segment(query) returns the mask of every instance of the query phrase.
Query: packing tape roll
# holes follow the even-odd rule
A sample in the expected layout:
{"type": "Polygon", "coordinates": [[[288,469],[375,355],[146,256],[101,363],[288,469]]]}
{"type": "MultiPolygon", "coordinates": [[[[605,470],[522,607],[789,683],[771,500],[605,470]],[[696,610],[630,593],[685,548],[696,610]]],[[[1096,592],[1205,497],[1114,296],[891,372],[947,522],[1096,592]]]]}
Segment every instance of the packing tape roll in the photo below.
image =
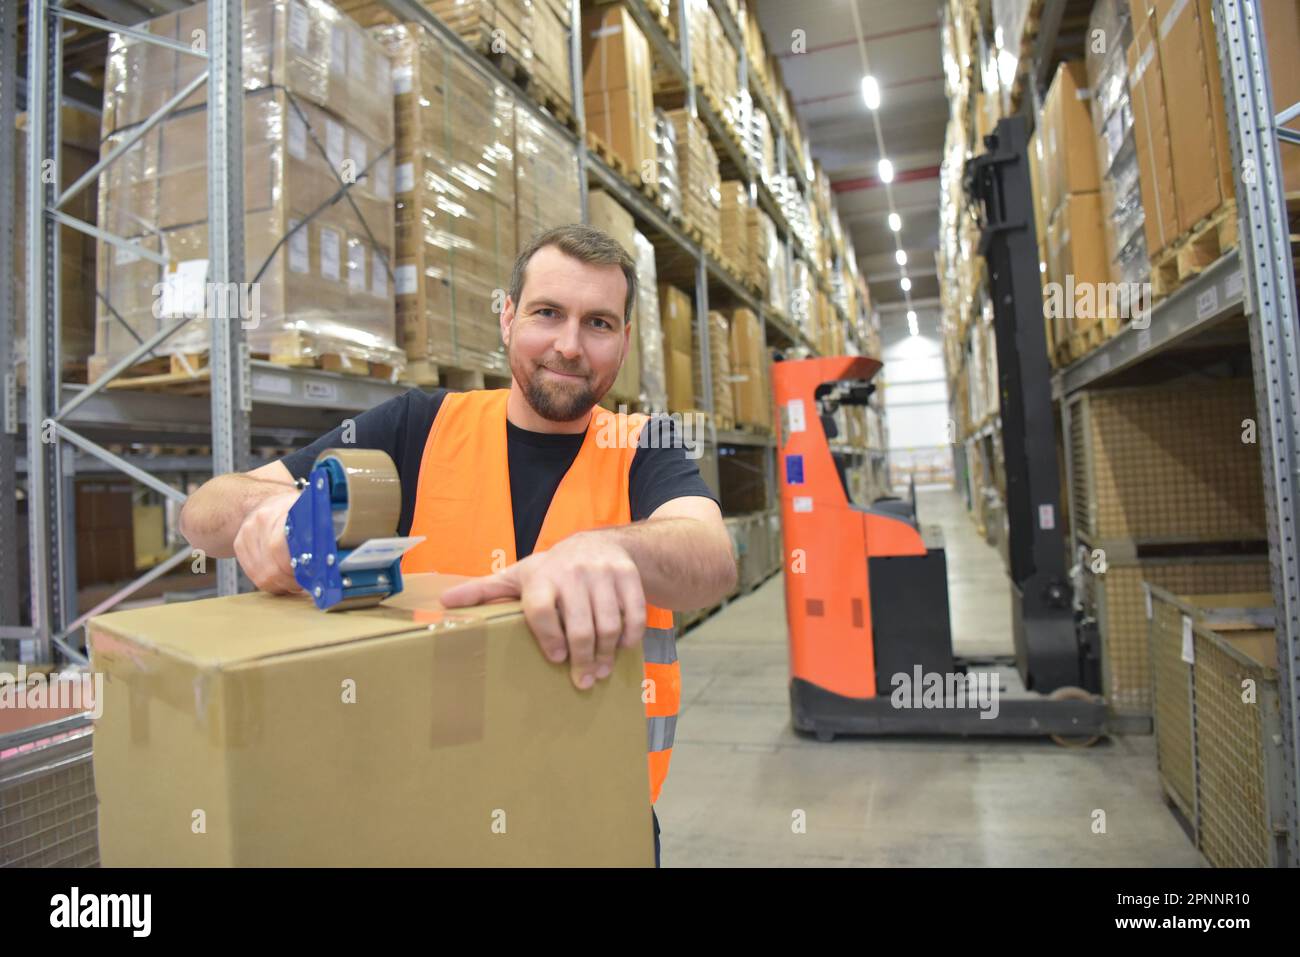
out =
{"type": "Polygon", "coordinates": [[[334,535],[339,548],[353,548],[372,538],[385,538],[395,536],[401,512],[401,484],[394,463],[384,451],[371,449],[327,449],[318,456],[316,464],[332,458],[341,466],[347,489],[347,508],[334,513],[334,535]]]}

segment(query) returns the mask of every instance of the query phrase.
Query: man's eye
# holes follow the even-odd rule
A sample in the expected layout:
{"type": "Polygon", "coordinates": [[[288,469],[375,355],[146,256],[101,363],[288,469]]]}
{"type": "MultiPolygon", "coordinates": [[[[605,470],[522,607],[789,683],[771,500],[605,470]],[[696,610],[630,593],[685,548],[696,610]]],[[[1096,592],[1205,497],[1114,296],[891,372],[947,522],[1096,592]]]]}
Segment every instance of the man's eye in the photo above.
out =
{"type": "Polygon", "coordinates": [[[605,328],[612,328],[612,325],[606,320],[602,318],[597,317],[592,319],[592,322],[600,325],[605,328]]]}
{"type": "Polygon", "coordinates": [[[548,318],[553,318],[558,316],[557,310],[549,307],[544,307],[538,310],[537,309],[537,314],[548,318]]]}

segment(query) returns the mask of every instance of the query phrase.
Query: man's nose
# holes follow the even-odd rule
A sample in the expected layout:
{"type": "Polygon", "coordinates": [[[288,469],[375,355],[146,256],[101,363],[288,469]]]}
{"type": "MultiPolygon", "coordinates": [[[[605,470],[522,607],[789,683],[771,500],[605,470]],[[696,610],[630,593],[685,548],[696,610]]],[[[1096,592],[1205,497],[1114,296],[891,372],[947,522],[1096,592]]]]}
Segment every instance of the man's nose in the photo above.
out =
{"type": "Polygon", "coordinates": [[[581,356],[580,320],[576,317],[571,317],[560,326],[555,345],[556,351],[567,357],[575,358],[581,356]]]}

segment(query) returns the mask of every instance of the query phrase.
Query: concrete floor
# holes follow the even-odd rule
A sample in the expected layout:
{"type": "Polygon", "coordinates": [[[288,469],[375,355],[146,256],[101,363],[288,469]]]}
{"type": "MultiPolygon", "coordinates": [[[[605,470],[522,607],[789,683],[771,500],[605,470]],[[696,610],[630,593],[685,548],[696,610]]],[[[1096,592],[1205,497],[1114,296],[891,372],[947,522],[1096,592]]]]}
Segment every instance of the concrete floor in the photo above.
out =
{"type": "MultiPolygon", "coordinates": [[[[838,739],[828,744],[794,735],[788,700],[788,659],[782,576],[778,575],[688,633],[678,645],[685,685],[670,774],[656,809],[661,823],[663,866],[1198,866],[1199,856],[1163,802],[1156,774],[1153,737],[1118,737],[1088,749],[1064,749],[1047,740],[918,738],[838,739]],[[1104,811],[1105,833],[1093,833],[1097,810],[1104,811]],[[795,834],[793,824],[801,810],[806,832],[795,834]]],[[[946,538],[954,641],[960,653],[1011,653],[1009,587],[999,554],[980,539],[955,491],[920,492],[918,508],[922,523],[942,525],[946,538]]]]}

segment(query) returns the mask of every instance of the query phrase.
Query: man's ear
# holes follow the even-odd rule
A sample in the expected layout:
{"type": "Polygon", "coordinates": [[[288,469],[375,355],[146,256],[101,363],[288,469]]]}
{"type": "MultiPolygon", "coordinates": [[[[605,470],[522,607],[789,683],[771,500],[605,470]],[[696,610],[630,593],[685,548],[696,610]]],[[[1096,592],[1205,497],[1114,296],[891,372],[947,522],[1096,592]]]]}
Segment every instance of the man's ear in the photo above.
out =
{"type": "Polygon", "coordinates": [[[511,297],[507,295],[503,305],[500,316],[500,325],[502,341],[508,348],[511,328],[515,315],[515,305],[511,297]]]}

